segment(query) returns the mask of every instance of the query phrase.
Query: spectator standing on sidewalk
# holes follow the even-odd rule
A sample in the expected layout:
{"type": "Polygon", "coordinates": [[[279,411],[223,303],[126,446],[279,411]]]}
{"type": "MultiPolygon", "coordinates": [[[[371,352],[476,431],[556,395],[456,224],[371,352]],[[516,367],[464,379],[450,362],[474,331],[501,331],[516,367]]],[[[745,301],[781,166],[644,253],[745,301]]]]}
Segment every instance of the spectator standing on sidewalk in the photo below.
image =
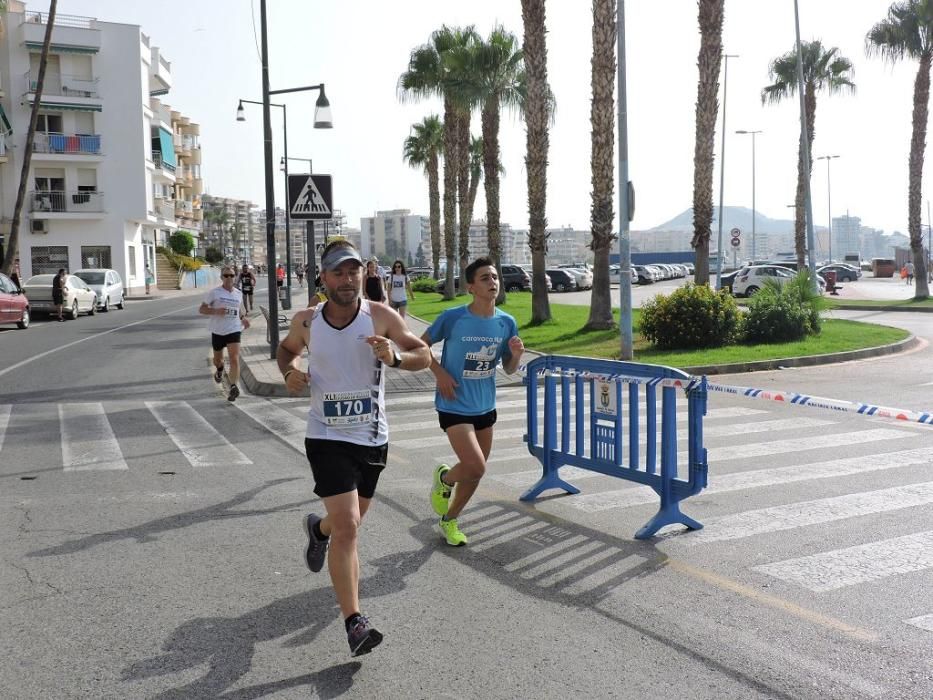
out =
{"type": "Polygon", "coordinates": [[[497,308],[495,303],[500,283],[495,265],[489,257],[479,257],[463,271],[467,289],[473,298],[471,304],[445,310],[421,337],[429,345],[445,341],[440,364],[432,355],[431,369],[438,383],[435,402],[441,429],[445,431],[458,460],[454,468],[442,463],[435,469],[430,497],[434,512],[440,516],[439,526],[448,544],[454,546],[466,545],[467,538],[458,527],[457,518],[472,497],[485,473],[486,463],[492,448],[494,425],[497,419],[495,373],[500,360],[506,373],[516,372],[524,349],[514,318],[497,308]]]}
{"type": "Polygon", "coordinates": [[[65,282],[65,269],[61,267],[52,281],[52,301],[57,310],[58,322],[64,322],[63,313],[65,282]]]}
{"type": "Polygon", "coordinates": [[[361,612],[359,597],[359,562],[357,548],[359,525],[370,507],[381,472],[387,464],[388,434],[384,396],[384,374],[386,365],[414,372],[430,365],[430,351],[408,328],[399,315],[388,307],[362,298],[363,263],[357,250],[349,241],[340,240],[329,243],[322,253],[321,280],[327,292],[327,301],[294,314],[288,335],[278,346],[277,361],[290,393],[300,394],[310,385],[311,402],[308,415],[305,449],[315,483],[314,491],[322,500],[326,516],[309,514],[302,520],[308,539],[304,562],[313,573],[321,570],[326,559],[353,657],[370,652],[384,638],[361,612]],[[298,362],[306,348],[308,352],[308,373],[299,368],[298,362]],[[392,349],[392,341],[401,351],[392,349]]]}
{"type": "Polygon", "coordinates": [[[913,262],[908,260],[905,266],[907,275],[906,274],[907,284],[909,285],[913,284],[914,280],[915,268],[913,262]]]}
{"type": "Polygon", "coordinates": [[[385,289],[382,275],[379,272],[375,260],[371,260],[366,263],[366,271],[364,291],[365,298],[374,302],[382,303],[386,300],[385,289]]]}
{"type": "Polygon", "coordinates": [[[210,316],[209,327],[211,334],[215,382],[220,383],[223,377],[224,363],[223,350],[226,348],[230,366],[228,373],[230,388],[227,401],[233,402],[240,394],[237,384],[239,376],[239,354],[241,343],[241,331],[248,328],[250,324],[243,307],[242,294],[234,285],[237,274],[234,266],[226,265],[221,270],[222,284],[209,292],[199,307],[199,314],[210,316]]]}
{"type": "Polygon", "coordinates": [[[406,314],[406,309],[409,299],[414,299],[414,297],[409,279],[404,264],[401,260],[396,260],[393,264],[392,272],[389,277],[389,305],[394,309],[404,318],[406,314]]]}
{"type": "Polygon", "coordinates": [[[286,273],[283,264],[279,263],[276,268],[275,272],[276,276],[276,283],[278,288],[282,288],[284,286],[286,273]]]}
{"type": "Polygon", "coordinates": [[[150,294],[150,289],[151,285],[155,283],[155,280],[149,265],[146,265],[145,270],[145,294],[148,295],[150,294]]]}

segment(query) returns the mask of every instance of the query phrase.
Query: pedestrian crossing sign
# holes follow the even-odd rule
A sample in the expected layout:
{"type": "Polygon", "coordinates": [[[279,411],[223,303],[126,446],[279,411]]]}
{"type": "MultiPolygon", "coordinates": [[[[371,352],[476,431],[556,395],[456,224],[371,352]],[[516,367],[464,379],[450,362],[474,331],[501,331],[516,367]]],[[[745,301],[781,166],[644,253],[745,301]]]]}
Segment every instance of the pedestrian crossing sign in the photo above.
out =
{"type": "Polygon", "coordinates": [[[289,215],[291,219],[300,220],[330,220],[333,216],[332,187],[332,179],[330,175],[301,174],[288,176],[288,193],[289,215]]]}

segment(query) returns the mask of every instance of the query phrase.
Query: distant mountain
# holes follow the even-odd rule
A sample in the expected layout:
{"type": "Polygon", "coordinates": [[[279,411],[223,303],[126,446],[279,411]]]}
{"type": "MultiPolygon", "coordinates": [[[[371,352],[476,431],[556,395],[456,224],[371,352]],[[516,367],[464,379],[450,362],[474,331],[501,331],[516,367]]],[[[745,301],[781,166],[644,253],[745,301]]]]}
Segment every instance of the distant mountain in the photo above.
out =
{"type": "MultiPolygon", "coordinates": [[[[746,207],[724,206],[723,211],[723,230],[725,234],[736,226],[744,233],[750,233],[752,229],[752,210],[746,207]]],[[[792,232],[794,224],[793,219],[772,219],[757,211],[755,215],[756,232],[779,234],[792,232]]],[[[693,231],[693,208],[688,208],[672,219],[649,230],[666,231],[693,231]]],[[[714,207],[712,229],[714,235],[718,230],[718,207],[714,207]]],[[[815,230],[826,228],[817,226],[815,230]]]]}

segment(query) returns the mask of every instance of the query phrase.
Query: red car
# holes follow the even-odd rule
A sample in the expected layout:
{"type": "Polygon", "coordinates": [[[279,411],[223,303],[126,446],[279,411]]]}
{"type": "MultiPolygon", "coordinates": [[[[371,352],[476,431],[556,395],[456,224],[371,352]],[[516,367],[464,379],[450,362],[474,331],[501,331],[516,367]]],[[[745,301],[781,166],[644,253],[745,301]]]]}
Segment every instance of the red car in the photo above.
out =
{"type": "Polygon", "coordinates": [[[19,328],[24,329],[28,327],[30,322],[29,303],[25,295],[13,282],[9,277],[0,272],[0,324],[16,323],[19,328]]]}

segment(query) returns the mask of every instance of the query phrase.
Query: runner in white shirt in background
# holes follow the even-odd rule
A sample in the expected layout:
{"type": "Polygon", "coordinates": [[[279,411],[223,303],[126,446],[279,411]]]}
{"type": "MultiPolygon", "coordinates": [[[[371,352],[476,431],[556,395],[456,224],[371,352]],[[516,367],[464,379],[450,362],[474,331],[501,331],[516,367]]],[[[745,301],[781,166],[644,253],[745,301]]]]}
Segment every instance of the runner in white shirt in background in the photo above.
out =
{"type": "Polygon", "coordinates": [[[249,321],[246,317],[241,291],[234,286],[237,274],[234,266],[224,266],[221,271],[222,285],[211,290],[199,307],[199,314],[211,316],[208,326],[212,336],[213,362],[215,367],[214,380],[218,383],[222,382],[224,366],[223,350],[226,346],[230,366],[228,376],[230,383],[228,401],[234,401],[240,394],[237,384],[239,376],[239,353],[241,341],[241,331],[249,327],[249,321]]]}

